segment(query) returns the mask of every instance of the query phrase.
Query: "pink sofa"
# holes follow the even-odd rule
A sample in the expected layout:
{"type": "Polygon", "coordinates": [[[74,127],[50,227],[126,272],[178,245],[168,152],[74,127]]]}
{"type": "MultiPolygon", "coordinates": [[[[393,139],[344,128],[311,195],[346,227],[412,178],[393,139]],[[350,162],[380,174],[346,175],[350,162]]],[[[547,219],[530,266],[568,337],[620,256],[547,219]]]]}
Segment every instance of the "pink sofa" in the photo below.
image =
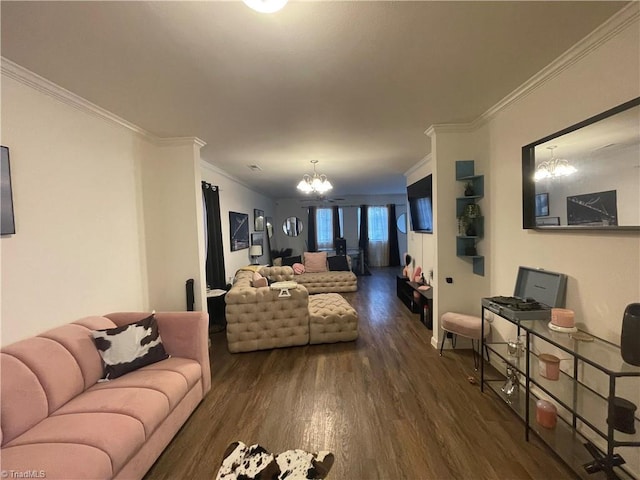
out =
{"type": "Polygon", "coordinates": [[[0,387],[0,469],[12,478],[28,473],[34,478],[61,479],[141,479],[210,389],[211,383],[208,347],[208,317],[206,313],[196,312],[155,313],[160,334],[169,358],[129,373],[108,382],[96,382],[102,375],[102,361],[90,335],[90,330],[110,328],[138,321],[149,314],[128,312],[88,317],[5,347],[0,353],[1,380],[0,387]]]}

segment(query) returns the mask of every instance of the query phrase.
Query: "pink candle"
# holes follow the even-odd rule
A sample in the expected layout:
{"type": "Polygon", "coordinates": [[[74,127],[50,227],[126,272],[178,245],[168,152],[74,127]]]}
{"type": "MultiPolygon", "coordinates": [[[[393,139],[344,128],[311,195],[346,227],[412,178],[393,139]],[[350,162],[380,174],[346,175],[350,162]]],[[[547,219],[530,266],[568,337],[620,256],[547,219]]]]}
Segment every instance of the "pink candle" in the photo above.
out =
{"type": "Polygon", "coordinates": [[[553,429],[556,425],[557,421],[557,409],[551,402],[541,399],[536,402],[536,420],[538,424],[545,428],[553,429]]]}

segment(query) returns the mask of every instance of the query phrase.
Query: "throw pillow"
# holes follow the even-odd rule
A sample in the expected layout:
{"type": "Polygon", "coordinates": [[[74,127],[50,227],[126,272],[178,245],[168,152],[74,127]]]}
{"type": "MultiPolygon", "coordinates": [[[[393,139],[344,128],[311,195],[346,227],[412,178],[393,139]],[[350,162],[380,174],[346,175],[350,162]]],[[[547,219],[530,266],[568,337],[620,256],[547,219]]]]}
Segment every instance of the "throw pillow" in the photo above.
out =
{"type": "Polygon", "coordinates": [[[161,361],[169,357],[163,346],[155,316],[152,313],[149,317],[134,323],[113,328],[92,331],[92,337],[104,364],[103,380],[110,380],[121,376],[144,366],[161,361]]]}
{"type": "Polygon", "coordinates": [[[308,273],[312,273],[327,272],[327,252],[304,252],[304,261],[305,271],[308,273]]]}
{"type": "Polygon", "coordinates": [[[282,266],[292,266],[296,263],[301,263],[302,259],[300,255],[296,256],[284,257],[282,261],[282,266]]]}
{"type": "Polygon", "coordinates": [[[305,267],[303,264],[299,263],[295,263],[292,267],[294,272],[294,274],[299,275],[305,273],[305,267]]]}
{"type": "Polygon", "coordinates": [[[268,282],[267,278],[262,276],[259,272],[255,272],[253,276],[252,282],[251,285],[256,288],[268,286],[268,282]]]}
{"type": "Polygon", "coordinates": [[[331,271],[350,271],[346,255],[337,255],[333,256],[327,258],[329,269],[331,271]]]}

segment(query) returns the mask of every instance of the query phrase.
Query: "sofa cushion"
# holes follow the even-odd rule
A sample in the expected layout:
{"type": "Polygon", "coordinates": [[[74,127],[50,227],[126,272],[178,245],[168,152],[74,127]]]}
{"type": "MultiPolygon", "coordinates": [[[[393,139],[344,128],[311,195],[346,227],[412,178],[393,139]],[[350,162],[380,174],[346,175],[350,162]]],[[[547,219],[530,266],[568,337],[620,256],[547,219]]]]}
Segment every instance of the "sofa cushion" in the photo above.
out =
{"type": "Polygon", "coordinates": [[[334,256],[328,257],[327,261],[329,269],[329,271],[348,271],[350,270],[346,255],[336,255],[334,256]]]}
{"type": "Polygon", "coordinates": [[[91,391],[115,388],[130,388],[135,387],[153,390],[160,392],[167,398],[171,411],[180,402],[191,388],[201,379],[201,369],[199,363],[193,360],[173,357],[161,362],[155,363],[108,382],[102,382],[95,385],[91,391]]]}
{"type": "Polygon", "coordinates": [[[93,331],[92,335],[95,341],[97,349],[105,364],[104,374],[103,378],[109,380],[115,378],[147,365],[166,359],[168,356],[163,347],[156,320],[153,314],[137,322],[109,329],[93,331]]]}
{"type": "Polygon", "coordinates": [[[295,263],[292,267],[293,271],[295,275],[299,275],[305,272],[305,267],[303,264],[299,263],[295,263]]]}
{"type": "Polygon", "coordinates": [[[115,473],[125,465],[126,461],[140,449],[145,440],[145,433],[143,425],[136,419],[131,416],[115,413],[91,412],[52,416],[47,418],[5,446],[8,447],[25,446],[29,444],[47,444],[51,445],[70,444],[86,445],[106,453],[111,460],[112,468],[115,473]],[[106,436],[105,432],[110,432],[106,436]]]}
{"type": "Polygon", "coordinates": [[[328,271],[327,268],[327,252],[305,252],[304,257],[305,273],[319,273],[328,271]]]}
{"type": "Polygon", "coordinates": [[[32,471],[37,464],[38,472],[46,473],[46,478],[52,479],[79,480],[112,478],[114,474],[108,454],[100,449],[87,445],[67,443],[41,443],[3,448],[2,453],[3,467],[10,466],[10,470],[17,472],[32,471]]]}
{"type": "Polygon", "coordinates": [[[98,388],[93,387],[72,400],[56,411],[51,416],[64,415],[78,413],[106,412],[127,415],[136,419],[144,426],[146,438],[150,435],[166,417],[170,411],[170,403],[166,394],[160,391],[141,387],[120,387],[100,388],[100,384],[96,384],[98,388]]]}

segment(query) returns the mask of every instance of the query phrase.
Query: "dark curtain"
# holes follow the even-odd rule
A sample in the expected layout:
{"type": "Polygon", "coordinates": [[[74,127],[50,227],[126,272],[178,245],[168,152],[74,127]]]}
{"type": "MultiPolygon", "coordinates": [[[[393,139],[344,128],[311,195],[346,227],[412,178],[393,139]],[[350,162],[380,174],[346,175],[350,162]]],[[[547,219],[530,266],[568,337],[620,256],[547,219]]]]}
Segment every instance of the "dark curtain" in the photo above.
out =
{"type": "Polygon", "coordinates": [[[312,206],[308,210],[308,240],[307,251],[312,252],[317,252],[316,227],[316,207],[312,206]]]}
{"type": "Polygon", "coordinates": [[[389,266],[399,266],[400,264],[399,246],[397,230],[396,223],[396,213],[395,204],[388,204],[389,230],[388,234],[389,256],[389,266]]]}
{"type": "Polygon", "coordinates": [[[342,237],[340,229],[340,220],[339,216],[340,210],[338,206],[334,206],[333,209],[333,239],[341,238],[342,237]]]}
{"type": "Polygon", "coordinates": [[[359,247],[362,251],[364,263],[366,266],[368,263],[368,209],[367,205],[360,205],[360,228],[359,243],[359,247]]]}
{"type": "Polygon", "coordinates": [[[206,213],[205,217],[206,221],[207,249],[206,256],[206,281],[208,286],[213,289],[225,289],[226,285],[226,277],[224,263],[222,236],[219,194],[219,188],[208,183],[202,181],[202,188],[206,213]]]}

